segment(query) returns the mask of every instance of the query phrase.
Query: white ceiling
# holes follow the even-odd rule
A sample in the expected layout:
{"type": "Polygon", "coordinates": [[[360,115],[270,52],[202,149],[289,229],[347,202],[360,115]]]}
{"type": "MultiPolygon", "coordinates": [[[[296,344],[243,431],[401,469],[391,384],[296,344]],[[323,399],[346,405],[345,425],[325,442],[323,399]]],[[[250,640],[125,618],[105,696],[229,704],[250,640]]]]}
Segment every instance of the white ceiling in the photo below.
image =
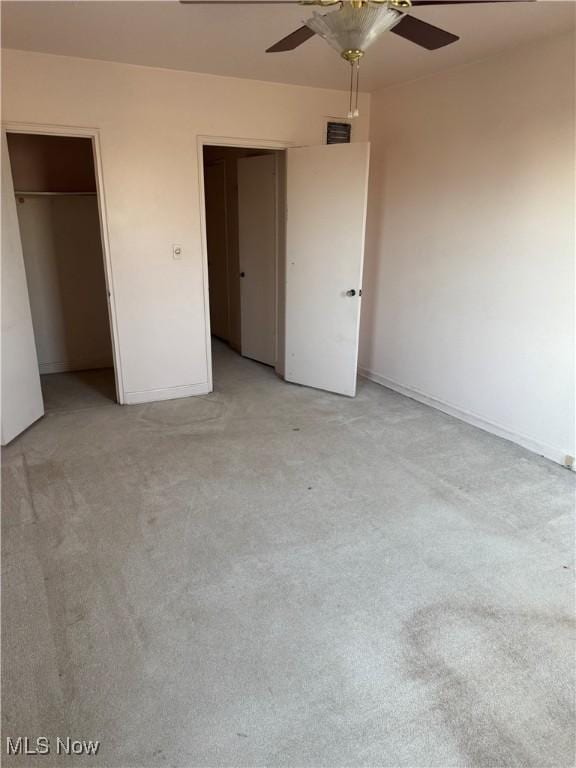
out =
{"type": "MultiPolygon", "coordinates": [[[[311,13],[311,9],[295,5],[190,6],[169,0],[159,2],[70,0],[66,1],[5,0],[2,4],[2,43],[3,47],[280,82],[345,89],[348,82],[348,67],[324,41],[315,37],[293,52],[266,54],[265,49],[300,25],[311,13]]],[[[488,56],[503,49],[574,27],[575,0],[542,0],[534,3],[509,3],[486,5],[458,5],[413,9],[413,15],[460,35],[461,41],[438,51],[427,51],[391,33],[385,33],[366,54],[361,70],[361,89],[370,91],[488,56]]]]}

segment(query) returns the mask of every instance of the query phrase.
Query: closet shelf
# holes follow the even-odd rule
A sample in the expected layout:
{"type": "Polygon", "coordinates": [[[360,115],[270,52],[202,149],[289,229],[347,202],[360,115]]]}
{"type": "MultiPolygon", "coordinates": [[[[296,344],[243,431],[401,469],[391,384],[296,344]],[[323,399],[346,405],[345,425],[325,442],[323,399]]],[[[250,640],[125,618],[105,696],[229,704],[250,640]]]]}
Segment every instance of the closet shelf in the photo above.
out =
{"type": "Polygon", "coordinates": [[[43,191],[19,191],[15,190],[15,195],[18,196],[96,196],[96,192],[84,192],[80,191],[76,192],[72,191],[71,192],[43,191]]]}

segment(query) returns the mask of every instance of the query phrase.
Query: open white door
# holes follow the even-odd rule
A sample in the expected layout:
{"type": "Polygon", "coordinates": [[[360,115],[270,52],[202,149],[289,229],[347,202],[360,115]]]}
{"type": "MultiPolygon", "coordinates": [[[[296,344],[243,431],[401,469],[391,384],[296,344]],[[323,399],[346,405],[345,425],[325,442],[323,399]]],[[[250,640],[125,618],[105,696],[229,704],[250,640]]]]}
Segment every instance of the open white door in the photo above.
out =
{"type": "Polygon", "coordinates": [[[6,136],[3,131],[2,137],[2,253],[1,273],[2,283],[1,295],[2,301],[1,328],[2,338],[1,369],[1,441],[4,446],[44,414],[37,356],[35,345],[31,313],[14,192],[6,136]]]}
{"type": "Polygon", "coordinates": [[[277,228],[276,205],[277,188],[276,179],[276,155],[270,154],[238,159],[238,217],[241,308],[241,355],[269,365],[276,365],[276,294],[277,228]]]}
{"type": "Polygon", "coordinates": [[[286,296],[286,380],[300,384],[350,396],[355,396],[356,386],[362,273],[364,252],[369,160],[369,143],[352,143],[287,149],[286,296]]]}

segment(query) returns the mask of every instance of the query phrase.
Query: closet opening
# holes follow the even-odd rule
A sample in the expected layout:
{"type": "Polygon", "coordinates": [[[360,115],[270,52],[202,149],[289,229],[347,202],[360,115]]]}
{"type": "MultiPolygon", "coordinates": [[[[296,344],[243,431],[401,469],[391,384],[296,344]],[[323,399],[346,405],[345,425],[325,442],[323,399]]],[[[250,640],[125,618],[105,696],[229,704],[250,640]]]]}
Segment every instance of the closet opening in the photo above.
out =
{"type": "Polygon", "coordinates": [[[45,412],[100,406],[117,402],[112,341],[93,143],[92,138],[10,132],[6,132],[35,340],[45,412]]]}
{"type": "MultiPolygon", "coordinates": [[[[285,151],[241,147],[204,145],[203,152],[204,190],[210,315],[213,359],[227,346],[242,356],[274,368],[282,376],[284,281],[278,278],[284,273],[285,234],[284,230],[285,168],[285,151]]],[[[218,369],[216,365],[215,382],[217,386],[218,369]]]]}

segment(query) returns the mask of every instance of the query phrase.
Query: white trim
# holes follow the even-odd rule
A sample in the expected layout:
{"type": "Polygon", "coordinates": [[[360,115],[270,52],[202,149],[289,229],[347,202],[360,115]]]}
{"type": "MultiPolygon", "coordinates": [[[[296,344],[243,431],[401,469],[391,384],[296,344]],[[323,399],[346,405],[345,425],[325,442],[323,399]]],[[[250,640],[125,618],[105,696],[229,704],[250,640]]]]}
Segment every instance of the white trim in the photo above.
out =
{"type": "MultiPolygon", "coordinates": [[[[298,145],[294,142],[283,141],[270,139],[252,139],[218,136],[198,135],[197,138],[199,149],[201,149],[205,146],[220,146],[236,148],[284,150],[298,145]]],[[[203,159],[202,155],[199,155],[199,159],[203,159]]]]}
{"type": "Polygon", "coordinates": [[[134,404],[140,404],[172,399],[178,399],[193,396],[209,394],[212,391],[211,382],[202,382],[204,383],[140,391],[128,392],[125,393],[125,403],[129,405],[134,404]]]}
{"type": "Polygon", "coordinates": [[[434,408],[499,437],[515,443],[531,451],[555,462],[567,468],[566,461],[570,458],[567,452],[539,441],[490,421],[480,416],[428,395],[416,389],[401,384],[391,379],[364,368],[359,368],[358,372],[361,377],[383,386],[426,405],[434,408]]]}
{"type": "Polygon", "coordinates": [[[41,375],[46,374],[58,373],[74,371],[102,369],[113,367],[113,361],[109,358],[101,358],[97,359],[57,362],[51,362],[39,363],[39,371],[41,375]]]}
{"type": "Polygon", "coordinates": [[[213,378],[211,344],[211,330],[208,275],[208,265],[205,202],[204,167],[203,151],[204,143],[200,137],[197,137],[197,161],[199,192],[201,252],[202,257],[201,259],[205,331],[205,353],[207,376],[208,381],[207,384],[209,393],[213,390],[213,378]]]}
{"type": "Polygon", "coordinates": [[[94,166],[96,181],[105,277],[108,299],[107,303],[111,336],[113,362],[115,377],[117,402],[121,405],[126,402],[123,382],[116,300],[111,256],[110,251],[105,189],[101,155],[101,134],[98,128],[89,127],[69,126],[14,122],[2,122],[2,130],[6,132],[91,138],[93,148],[94,166]]]}
{"type": "Polygon", "coordinates": [[[294,142],[290,142],[267,139],[250,139],[219,136],[197,135],[197,161],[199,192],[199,204],[202,263],[203,297],[206,334],[205,342],[206,358],[206,363],[208,374],[208,392],[213,391],[213,381],[211,343],[210,308],[209,299],[207,239],[206,230],[203,150],[205,146],[239,147],[253,149],[285,150],[291,147],[296,146],[294,142]]]}

